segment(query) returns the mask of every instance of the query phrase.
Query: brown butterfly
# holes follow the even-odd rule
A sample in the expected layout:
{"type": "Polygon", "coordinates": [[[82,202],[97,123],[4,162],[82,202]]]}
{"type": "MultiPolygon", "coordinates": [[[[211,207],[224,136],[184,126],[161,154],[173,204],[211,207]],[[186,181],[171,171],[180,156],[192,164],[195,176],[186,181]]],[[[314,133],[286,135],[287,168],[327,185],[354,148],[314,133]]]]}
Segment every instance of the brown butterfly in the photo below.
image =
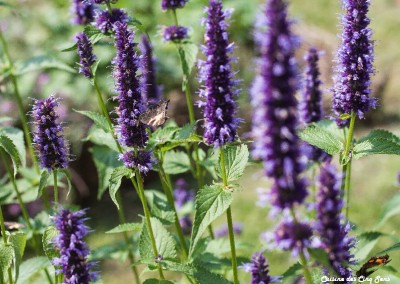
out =
{"type": "Polygon", "coordinates": [[[153,105],[149,105],[147,109],[141,113],[139,117],[139,121],[144,124],[151,126],[156,127],[163,125],[166,121],[168,119],[167,112],[169,100],[162,100],[158,103],[153,105]]]}
{"type": "Polygon", "coordinates": [[[391,261],[391,259],[389,259],[389,255],[385,254],[387,255],[375,257],[370,258],[356,273],[357,278],[358,277],[362,277],[360,276],[366,277],[370,275],[376,271],[378,269],[372,270],[372,268],[385,265],[391,261]]]}
{"type": "MultiPolygon", "coordinates": [[[[15,222],[6,221],[4,222],[5,230],[12,232],[10,231],[17,231],[25,227],[25,226],[26,225],[15,222]]],[[[1,232],[0,230],[0,234],[1,236],[1,232]]]]}

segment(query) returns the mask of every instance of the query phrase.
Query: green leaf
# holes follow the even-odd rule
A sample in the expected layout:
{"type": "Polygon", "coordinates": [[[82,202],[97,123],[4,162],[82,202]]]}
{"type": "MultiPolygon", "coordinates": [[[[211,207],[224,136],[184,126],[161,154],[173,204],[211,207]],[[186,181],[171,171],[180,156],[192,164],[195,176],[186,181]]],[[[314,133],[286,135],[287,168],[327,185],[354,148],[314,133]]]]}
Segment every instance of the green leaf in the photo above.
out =
{"type": "Polygon", "coordinates": [[[173,284],[177,282],[172,282],[168,280],[164,280],[152,279],[148,279],[142,284],[173,284]]]}
{"type": "Polygon", "coordinates": [[[106,232],[106,234],[110,234],[121,233],[125,232],[138,231],[142,230],[142,224],[140,223],[123,223],[125,224],[121,224],[110,230],[106,232]]]}
{"type": "Polygon", "coordinates": [[[10,237],[10,241],[13,247],[14,253],[14,270],[15,272],[14,279],[17,280],[19,276],[20,267],[26,244],[27,237],[25,233],[21,232],[14,232],[16,233],[12,233],[10,237]]]}
{"type": "Polygon", "coordinates": [[[386,254],[390,252],[400,250],[400,242],[398,243],[397,243],[383,250],[378,253],[377,254],[377,255],[381,255],[386,254]]]}
{"type": "Polygon", "coordinates": [[[24,135],[23,131],[17,128],[11,127],[7,127],[2,129],[1,129],[0,133],[4,134],[9,138],[10,138],[13,143],[16,147],[19,154],[19,156],[22,167],[26,167],[26,153],[24,135]]]}
{"type": "Polygon", "coordinates": [[[43,170],[41,173],[39,184],[37,198],[40,198],[42,196],[43,192],[47,185],[48,179],[50,175],[50,172],[46,171],[48,170],[43,170]]]}
{"type": "Polygon", "coordinates": [[[196,210],[195,217],[193,225],[191,242],[190,251],[190,255],[192,254],[203,233],[206,229],[208,225],[212,223],[214,220],[225,212],[231,204],[233,199],[231,193],[223,190],[223,187],[218,185],[214,185],[212,186],[205,186],[197,195],[195,203],[196,210]]]}
{"type": "Polygon", "coordinates": [[[319,263],[328,268],[331,267],[331,262],[330,264],[329,256],[323,249],[315,248],[308,248],[308,251],[311,256],[319,263]]]}
{"type": "MultiPolygon", "coordinates": [[[[151,224],[154,235],[157,250],[160,255],[166,260],[175,259],[177,255],[175,247],[175,243],[174,239],[159,220],[151,216],[151,224]]],[[[153,253],[150,237],[146,223],[145,222],[140,238],[140,244],[139,249],[141,258],[150,261],[154,262],[154,251],[153,253]]]]}
{"type": "Polygon", "coordinates": [[[114,138],[110,132],[106,132],[102,129],[94,125],[90,129],[88,135],[83,141],[90,141],[98,145],[103,145],[108,147],[116,152],[120,152],[114,139],[114,138]]]}
{"type": "Polygon", "coordinates": [[[359,243],[356,247],[361,248],[355,253],[355,258],[362,261],[362,260],[366,259],[379,240],[382,236],[386,236],[386,234],[380,232],[374,231],[370,231],[372,232],[366,232],[358,236],[359,243]]]}
{"type": "Polygon", "coordinates": [[[115,168],[122,165],[122,162],[118,160],[118,153],[109,149],[108,147],[102,146],[98,146],[96,145],[90,149],[97,172],[98,178],[98,191],[97,198],[100,199],[109,186],[109,181],[112,173],[115,168]]]}
{"type": "Polygon", "coordinates": [[[329,119],[326,119],[324,120],[319,121],[315,124],[319,127],[327,131],[333,135],[337,139],[341,141],[344,141],[344,134],[343,129],[341,129],[337,126],[336,122],[329,119]]]}
{"type": "Polygon", "coordinates": [[[323,150],[328,154],[333,155],[339,153],[344,147],[342,141],[336,136],[329,131],[323,128],[316,124],[312,124],[299,131],[299,137],[310,144],[319,148],[323,150]]]}
{"type": "Polygon", "coordinates": [[[228,284],[232,283],[222,276],[223,275],[216,274],[200,266],[196,266],[196,269],[194,275],[193,275],[196,280],[200,283],[215,284],[228,284]]]}
{"type": "Polygon", "coordinates": [[[67,181],[68,187],[68,191],[67,195],[68,197],[72,188],[72,182],[71,184],[72,178],[68,170],[64,169],[58,169],[57,172],[58,172],[65,176],[67,181]]]}
{"type": "Polygon", "coordinates": [[[5,245],[4,243],[0,243],[0,267],[2,274],[3,275],[7,275],[7,269],[11,267],[14,257],[14,251],[12,246],[10,245],[5,245]]]}
{"type": "Polygon", "coordinates": [[[384,130],[373,130],[366,136],[360,139],[353,149],[353,157],[356,159],[367,156],[372,155],[379,154],[400,155],[400,138],[388,131],[384,130]]]}
{"type": "Polygon", "coordinates": [[[57,257],[60,255],[58,250],[54,247],[54,242],[53,244],[54,239],[59,233],[59,232],[55,227],[51,226],[45,230],[43,235],[42,238],[43,249],[48,259],[51,260],[55,257],[57,257]]]}
{"type": "Polygon", "coordinates": [[[189,158],[187,154],[181,151],[169,151],[171,152],[166,152],[164,157],[163,166],[164,169],[166,174],[178,174],[190,171],[191,167],[190,159],[189,158]]]}
{"type": "MultiPolygon", "coordinates": [[[[228,183],[234,181],[238,179],[242,176],[248,161],[249,153],[248,149],[246,145],[240,145],[238,146],[229,146],[224,149],[225,165],[225,169],[228,183]]],[[[222,178],[222,172],[220,164],[217,167],[217,171],[222,178]]]]}
{"type": "Polygon", "coordinates": [[[178,46],[178,52],[180,57],[182,68],[183,73],[183,77],[182,90],[185,91],[192,69],[195,64],[198,51],[198,46],[190,42],[186,42],[181,44],[178,46]]]}
{"type": "Polygon", "coordinates": [[[24,61],[16,63],[15,66],[15,70],[14,75],[19,76],[25,74],[29,72],[43,70],[51,68],[53,68],[73,73],[77,72],[73,68],[61,61],[53,57],[51,57],[46,55],[42,55],[40,56],[36,56],[24,61]]]}
{"type": "MultiPolygon", "coordinates": [[[[200,161],[200,163],[211,175],[214,180],[216,180],[218,177],[216,169],[219,167],[220,151],[219,149],[209,149],[207,154],[207,158],[205,159],[200,161]]],[[[202,156],[201,151],[204,151],[201,149],[199,149],[200,156],[202,156]]]]}
{"type": "Polygon", "coordinates": [[[94,26],[90,25],[86,25],[84,29],[84,33],[88,36],[90,40],[93,45],[97,43],[99,41],[107,36],[107,35],[104,34],[98,29],[94,26]]]}
{"type": "Polygon", "coordinates": [[[107,119],[101,114],[97,112],[91,111],[82,111],[74,110],[74,111],[83,115],[89,118],[101,129],[107,133],[108,132],[110,132],[110,128],[108,124],[107,119]]]}
{"type": "Polygon", "coordinates": [[[116,197],[116,194],[120,187],[122,178],[126,176],[126,177],[130,177],[132,175],[132,171],[123,166],[114,169],[111,174],[110,176],[109,183],[109,191],[111,198],[118,209],[119,211],[119,205],[118,201],[116,197]]]}
{"type": "Polygon", "coordinates": [[[396,215],[400,214],[400,205],[399,207],[400,201],[400,194],[396,194],[396,195],[389,199],[389,201],[383,206],[383,210],[380,216],[380,220],[376,228],[378,228],[385,224],[387,220],[396,215]]]}
{"type": "Polygon", "coordinates": [[[296,262],[296,263],[289,267],[282,275],[282,279],[288,278],[293,276],[297,275],[298,271],[302,269],[302,265],[298,262],[296,262]]]}
{"type": "Polygon", "coordinates": [[[7,136],[3,134],[1,135],[0,136],[0,147],[2,147],[6,153],[10,155],[11,159],[13,164],[14,176],[15,177],[18,171],[20,164],[21,166],[21,161],[17,147],[15,145],[11,139],[7,136]]]}
{"type": "Polygon", "coordinates": [[[396,270],[393,266],[387,265],[383,266],[382,265],[381,269],[388,272],[391,275],[396,277],[400,279],[400,272],[396,270]]]}
{"type": "MultiPolygon", "coordinates": [[[[124,261],[128,255],[127,253],[127,249],[126,244],[124,240],[119,240],[121,241],[114,241],[111,243],[109,243],[100,247],[93,249],[90,256],[90,260],[99,261],[99,260],[114,259],[120,260],[124,261]]],[[[134,245],[137,246],[137,244],[134,245]]]]}
{"type": "Polygon", "coordinates": [[[175,213],[164,194],[160,192],[153,190],[146,190],[145,192],[145,196],[149,205],[151,212],[151,216],[155,217],[161,221],[164,225],[170,225],[174,223],[175,221],[175,213]]]}
{"type": "Polygon", "coordinates": [[[195,129],[196,123],[187,123],[189,124],[185,124],[179,131],[177,137],[176,135],[176,139],[180,140],[184,140],[190,138],[194,133],[195,135],[195,129]]]}
{"type": "Polygon", "coordinates": [[[366,141],[372,139],[383,139],[391,141],[396,143],[400,143],[400,137],[397,136],[389,131],[381,129],[375,129],[377,130],[372,130],[367,136],[360,138],[358,142],[361,142],[366,141]]]}
{"type": "Polygon", "coordinates": [[[30,258],[22,263],[20,267],[20,273],[21,277],[18,279],[17,284],[22,284],[31,283],[29,280],[42,270],[50,266],[50,264],[49,260],[45,257],[32,257],[34,258],[30,258]]]}

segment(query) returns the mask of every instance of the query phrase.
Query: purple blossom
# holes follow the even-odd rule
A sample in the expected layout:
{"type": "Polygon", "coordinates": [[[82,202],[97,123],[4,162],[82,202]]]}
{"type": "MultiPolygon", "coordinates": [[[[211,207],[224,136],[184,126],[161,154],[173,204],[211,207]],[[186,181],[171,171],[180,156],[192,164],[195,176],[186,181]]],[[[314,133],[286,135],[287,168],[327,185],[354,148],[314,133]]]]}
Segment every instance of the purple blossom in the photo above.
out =
{"type": "Polygon", "coordinates": [[[175,185],[174,194],[175,204],[178,208],[182,208],[186,203],[193,201],[195,196],[195,192],[193,190],[189,190],[187,182],[183,178],[180,178],[176,181],[175,185]]]}
{"type": "Polygon", "coordinates": [[[236,110],[236,105],[234,98],[238,95],[237,82],[234,78],[234,74],[231,69],[231,54],[233,50],[233,43],[229,43],[227,30],[228,24],[226,20],[230,17],[230,12],[222,10],[222,2],[219,0],[210,0],[209,7],[205,9],[205,13],[209,16],[204,20],[206,30],[205,37],[205,46],[202,47],[203,51],[206,56],[206,61],[199,61],[200,74],[199,79],[204,84],[203,89],[199,92],[200,97],[205,99],[205,102],[200,102],[199,106],[204,107],[205,129],[204,136],[206,143],[215,145],[213,147],[220,147],[235,140],[237,132],[236,132],[240,119],[235,118],[236,110]]]}
{"type": "Polygon", "coordinates": [[[250,263],[247,263],[242,266],[246,272],[251,273],[252,278],[251,279],[251,284],[267,284],[272,283],[272,280],[270,274],[269,276],[269,271],[267,261],[266,259],[261,252],[257,252],[253,254],[253,255],[250,263]]]}
{"type": "Polygon", "coordinates": [[[110,2],[110,0],[91,0],[92,3],[99,4],[107,4],[105,3],[110,2]]]}
{"type": "Polygon", "coordinates": [[[130,19],[126,12],[124,10],[115,8],[113,10],[112,8],[112,13],[110,13],[106,10],[100,11],[96,16],[96,27],[102,31],[102,33],[106,34],[107,33],[111,33],[114,29],[114,25],[119,22],[122,23],[128,23],[130,19]]]}
{"type": "Polygon", "coordinates": [[[182,216],[179,220],[180,225],[182,229],[184,235],[189,235],[191,234],[192,226],[193,224],[191,219],[189,215],[182,216]]]}
{"type": "Polygon", "coordinates": [[[320,168],[319,184],[320,190],[317,199],[317,217],[318,221],[316,225],[316,229],[319,233],[321,238],[322,248],[328,253],[331,264],[334,270],[341,276],[346,278],[353,275],[352,274],[351,270],[344,265],[348,264],[355,264],[353,256],[349,250],[355,246],[355,240],[349,237],[350,226],[342,223],[343,216],[340,214],[343,207],[342,195],[340,189],[341,180],[337,173],[336,169],[331,165],[326,163],[320,168]]]}
{"type": "Polygon", "coordinates": [[[293,254],[297,255],[299,253],[305,249],[311,246],[312,228],[308,224],[304,223],[298,223],[291,221],[285,221],[278,225],[277,229],[275,231],[275,239],[278,246],[280,248],[283,250],[291,250],[293,254]]]}
{"type": "Polygon", "coordinates": [[[38,129],[33,135],[33,142],[35,143],[35,147],[38,152],[39,162],[42,169],[45,168],[49,171],[61,168],[63,169],[67,167],[70,160],[68,146],[64,138],[63,128],[57,120],[59,117],[55,109],[59,104],[59,100],[52,95],[48,98],[43,100],[35,100],[32,110],[32,116],[34,119],[34,123],[38,129]]]}
{"type": "Polygon", "coordinates": [[[91,71],[91,66],[95,63],[96,59],[96,57],[93,53],[92,43],[86,35],[85,33],[81,32],[76,36],[77,44],[77,51],[80,58],[80,65],[79,72],[83,74],[84,76],[88,78],[92,78],[93,76],[92,69],[91,71]]]}
{"type": "Polygon", "coordinates": [[[157,103],[160,99],[160,89],[156,82],[155,61],[153,57],[153,52],[151,44],[147,36],[142,33],[141,43],[140,45],[142,57],[142,79],[141,83],[142,85],[142,97],[144,102],[157,103]]]}
{"type": "Polygon", "coordinates": [[[90,3],[87,2],[83,0],[72,0],[71,13],[74,17],[72,21],[74,24],[79,25],[85,25],[89,24],[94,21],[94,6],[90,3]]]}
{"type": "MultiPolygon", "coordinates": [[[[226,224],[224,224],[217,228],[216,227],[214,234],[216,238],[221,238],[228,235],[229,231],[228,225],[226,224]]],[[[235,235],[241,235],[243,230],[243,224],[234,222],[232,226],[233,226],[233,231],[235,235]]]]}
{"type": "Polygon", "coordinates": [[[298,39],[290,32],[290,24],[287,15],[287,6],[284,0],[268,0],[266,9],[261,20],[269,25],[261,27],[266,31],[258,32],[256,36],[261,54],[259,61],[259,70],[251,91],[251,102],[254,110],[253,119],[253,127],[254,147],[252,153],[254,157],[263,160],[266,175],[272,178],[274,182],[272,188],[271,203],[281,209],[292,207],[295,203],[302,203],[307,195],[305,180],[299,177],[304,166],[300,160],[300,142],[296,133],[297,121],[297,102],[295,98],[295,93],[298,88],[298,75],[296,62],[294,56],[295,50],[298,45],[298,39]]]}
{"type": "Polygon", "coordinates": [[[140,59],[135,51],[136,44],[133,42],[134,36],[134,32],[128,28],[126,23],[118,22],[115,25],[115,44],[117,51],[116,57],[112,60],[113,66],[113,76],[115,80],[115,90],[118,94],[117,98],[119,105],[116,112],[119,114],[118,122],[119,140],[122,145],[130,147],[138,147],[142,148],[146,145],[148,138],[146,131],[146,127],[140,123],[139,118],[143,108],[140,84],[140,76],[137,75],[140,64],[140,59]]]}
{"type": "Polygon", "coordinates": [[[180,41],[189,37],[188,33],[189,31],[188,27],[180,26],[172,25],[174,26],[168,26],[163,28],[162,32],[164,41],[174,41],[172,42],[180,41]]]}
{"type": "Polygon", "coordinates": [[[123,162],[126,167],[133,170],[137,169],[140,173],[145,174],[151,170],[156,162],[156,160],[153,155],[153,152],[145,150],[139,150],[135,151],[128,151],[120,155],[120,158],[123,162]]]}
{"type": "MultiPolygon", "coordinates": [[[[376,106],[376,99],[370,97],[371,92],[370,88],[371,82],[370,76],[374,73],[373,65],[374,57],[374,45],[371,39],[372,32],[369,27],[370,21],[367,15],[369,8],[370,0],[343,0],[343,7],[345,12],[342,18],[343,31],[341,36],[342,42],[337,55],[337,66],[334,80],[335,84],[334,88],[333,109],[334,113],[338,117],[342,114],[351,114],[353,111],[360,119],[364,118],[365,113],[376,106]]],[[[336,121],[339,126],[344,126],[348,124],[349,120],[341,120],[337,117],[336,121]]]]}
{"type": "Polygon", "coordinates": [[[96,264],[92,262],[88,262],[88,256],[90,252],[88,247],[83,238],[91,231],[83,222],[88,218],[84,218],[86,213],[84,209],[76,212],[72,212],[67,209],[61,209],[54,217],[54,223],[59,233],[53,240],[55,245],[60,253],[60,257],[53,258],[52,262],[55,266],[61,268],[55,272],[64,275],[64,279],[63,283],[68,284],[87,284],[91,281],[95,281],[98,277],[98,273],[89,271],[96,264]]]}
{"type": "Polygon", "coordinates": [[[166,11],[167,10],[172,9],[183,8],[185,5],[189,0],[162,0],[161,4],[162,10],[166,11]]]}

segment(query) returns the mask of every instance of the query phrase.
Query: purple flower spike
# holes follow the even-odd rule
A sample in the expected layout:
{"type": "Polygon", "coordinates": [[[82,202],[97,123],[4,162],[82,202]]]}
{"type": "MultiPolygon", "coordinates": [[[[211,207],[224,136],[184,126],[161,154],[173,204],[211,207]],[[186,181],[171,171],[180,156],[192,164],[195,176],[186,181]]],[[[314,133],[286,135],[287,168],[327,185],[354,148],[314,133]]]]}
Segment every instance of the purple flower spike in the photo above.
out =
{"type": "MultiPolygon", "coordinates": [[[[338,51],[337,60],[338,67],[336,68],[333,105],[333,110],[336,116],[343,114],[351,114],[353,111],[360,119],[364,118],[364,114],[372,108],[376,108],[376,99],[370,97],[371,92],[370,88],[371,82],[370,76],[374,73],[373,65],[374,57],[374,45],[371,39],[372,32],[369,27],[370,21],[367,15],[369,8],[370,0],[343,0],[343,7],[345,12],[342,18],[342,24],[343,28],[342,37],[342,43],[338,51]]],[[[339,126],[344,126],[348,124],[349,120],[341,120],[337,117],[336,121],[339,126]]]]}
{"type": "Polygon", "coordinates": [[[69,155],[69,150],[66,142],[64,138],[63,129],[60,123],[56,121],[59,117],[54,109],[59,105],[59,100],[52,95],[48,98],[43,100],[35,100],[32,110],[32,115],[33,119],[38,131],[33,134],[33,141],[38,152],[39,162],[42,169],[45,168],[49,171],[67,168],[68,164],[70,160],[69,155]]]}
{"type": "Polygon", "coordinates": [[[236,106],[234,99],[238,94],[236,87],[238,82],[234,78],[234,74],[231,69],[231,61],[234,60],[230,57],[233,50],[233,44],[229,43],[227,30],[228,24],[226,20],[230,17],[230,13],[222,10],[222,2],[219,0],[210,0],[209,7],[204,11],[208,16],[204,21],[206,29],[205,40],[205,45],[202,49],[207,58],[206,61],[199,61],[200,73],[200,81],[204,84],[203,88],[200,92],[200,97],[205,99],[205,102],[200,102],[199,106],[204,107],[205,129],[204,135],[206,143],[214,145],[214,147],[220,147],[235,140],[237,132],[236,132],[240,119],[235,118],[236,106]]]}
{"type": "Polygon", "coordinates": [[[91,66],[95,63],[96,59],[96,57],[93,53],[92,43],[86,35],[84,32],[80,33],[76,36],[77,42],[77,51],[80,58],[80,65],[79,72],[83,74],[84,76],[88,78],[92,78],[93,76],[92,69],[91,71],[91,66]]]}
{"type": "Polygon", "coordinates": [[[189,29],[187,27],[181,26],[177,26],[173,25],[173,26],[164,27],[162,31],[164,41],[174,41],[172,42],[180,41],[189,37],[188,33],[189,29]]]}
{"type": "Polygon", "coordinates": [[[261,252],[257,253],[254,253],[252,257],[250,266],[250,270],[252,277],[251,284],[259,284],[263,283],[266,284],[271,283],[271,278],[269,275],[269,271],[267,261],[266,259],[261,252]]]}
{"type": "Polygon", "coordinates": [[[342,223],[343,217],[341,214],[341,210],[343,207],[343,201],[341,195],[340,186],[341,180],[337,173],[336,169],[331,165],[327,163],[320,168],[319,185],[320,189],[317,200],[317,217],[318,221],[316,225],[316,230],[320,233],[322,246],[328,254],[332,266],[338,274],[346,279],[348,277],[353,275],[350,269],[345,267],[346,264],[356,264],[350,251],[355,245],[355,240],[347,235],[351,227],[342,223]]]}
{"type": "Polygon", "coordinates": [[[52,259],[52,264],[61,268],[55,273],[64,275],[64,279],[63,283],[68,284],[87,284],[92,281],[95,281],[98,277],[98,273],[89,271],[96,264],[92,262],[88,262],[88,256],[90,252],[88,247],[84,240],[84,238],[90,231],[88,227],[84,224],[86,211],[82,210],[76,212],[72,212],[67,209],[61,209],[54,218],[54,222],[59,234],[54,240],[55,245],[60,252],[60,257],[52,259]]]}
{"type": "Polygon", "coordinates": [[[287,18],[287,4],[281,0],[268,0],[266,10],[261,20],[268,26],[262,26],[263,30],[256,34],[256,41],[258,42],[261,55],[259,59],[259,73],[254,82],[251,92],[252,105],[254,110],[253,121],[253,127],[254,147],[252,153],[254,158],[261,159],[264,163],[266,175],[274,179],[272,190],[271,203],[281,209],[292,207],[295,203],[302,203],[307,195],[305,181],[299,176],[304,166],[300,160],[300,147],[299,139],[296,133],[297,121],[297,102],[295,98],[295,93],[298,88],[297,67],[294,56],[295,50],[298,45],[298,39],[290,32],[290,24],[287,18]]]}
{"type": "Polygon", "coordinates": [[[189,0],[162,0],[161,4],[162,10],[166,11],[167,10],[172,9],[183,8],[185,5],[189,0]]]}
{"type": "Polygon", "coordinates": [[[74,17],[72,21],[74,24],[79,25],[85,25],[89,24],[94,21],[94,6],[90,3],[85,2],[87,1],[81,0],[72,0],[71,13],[74,17]]]}
{"type": "Polygon", "coordinates": [[[140,64],[140,59],[135,51],[136,44],[133,42],[134,36],[133,31],[128,28],[126,23],[118,22],[115,25],[115,45],[117,50],[117,54],[113,61],[113,76],[115,80],[115,90],[118,94],[118,101],[119,105],[116,112],[119,114],[118,122],[119,140],[122,145],[130,147],[138,147],[142,148],[146,145],[148,138],[146,131],[146,127],[140,123],[139,118],[143,108],[140,84],[140,77],[137,75],[140,64]]]}
{"type": "Polygon", "coordinates": [[[297,255],[306,248],[311,246],[312,228],[308,224],[304,223],[298,223],[291,221],[282,222],[278,227],[275,232],[275,239],[279,247],[283,250],[291,250],[294,255],[297,255]]]}
{"type": "Polygon", "coordinates": [[[141,47],[142,61],[142,83],[141,81],[142,87],[142,95],[144,102],[155,103],[160,100],[160,89],[156,82],[155,61],[153,57],[153,52],[152,47],[147,36],[143,34],[141,40],[140,49],[141,47]]]}
{"type": "Polygon", "coordinates": [[[126,167],[130,169],[138,169],[139,173],[145,174],[151,170],[156,162],[156,160],[153,155],[153,152],[145,150],[139,150],[137,151],[128,151],[123,154],[120,155],[120,158],[123,162],[126,167]]]}
{"type": "Polygon", "coordinates": [[[111,33],[114,29],[114,25],[119,22],[122,23],[128,23],[130,19],[126,12],[124,10],[115,8],[116,9],[112,9],[112,13],[110,13],[106,10],[100,11],[96,16],[96,27],[102,31],[102,33],[106,34],[107,33],[111,33]]]}

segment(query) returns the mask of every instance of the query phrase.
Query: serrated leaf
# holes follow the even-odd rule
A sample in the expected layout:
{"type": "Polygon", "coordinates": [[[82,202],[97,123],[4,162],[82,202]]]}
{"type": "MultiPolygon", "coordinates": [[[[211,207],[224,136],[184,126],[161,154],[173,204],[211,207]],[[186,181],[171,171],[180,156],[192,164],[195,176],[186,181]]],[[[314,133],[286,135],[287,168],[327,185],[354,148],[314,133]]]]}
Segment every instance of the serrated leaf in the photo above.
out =
{"type": "Polygon", "coordinates": [[[109,181],[111,174],[115,168],[122,165],[121,161],[118,160],[118,153],[109,149],[108,147],[104,146],[98,146],[96,145],[90,149],[97,172],[98,178],[98,191],[97,198],[100,199],[109,186],[109,181]]]}
{"type": "Polygon", "coordinates": [[[19,276],[20,267],[26,244],[27,237],[25,233],[21,232],[14,232],[16,233],[12,233],[10,237],[10,241],[13,247],[14,255],[14,273],[15,271],[14,279],[17,280],[19,276]]]}
{"type": "Polygon", "coordinates": [[[50,264],[49,260],[45,257],[35,257],[27,260],[22,263],[20,267],[20,275],[21,275],[17,282],[17,284],[23,284],[30,283],[30,279],[42,270],[50,266],[50,264]]]}
{"type": "Polygon", "coordinates": [[[197,194],[195,204],[195,217],[192,230],[192,234],[190,250],[190,256],[194,250],[202,235],[208,226],[210,224],[217,218],[225,212],[231,204],[233,199],[231,193],[223,190],[223,187],[218,185],[211,186],[206,186],[197,194]]]}
{"type": "Polygon", "coordinates": [[[374,231],[370,231],[372,232],[366,232],[358,236],[359,244],[356,246],[360,249],[355,253],[355,258],[359,260],[363,260],[366,259],[379,240],[382,236],[386,236],[386,234],[380,232],[374,231]]]}
{"type": "Polygon", "coordinates": [[[140,223],[123,223],[125,224],[121,224],[110,230],[106,232],[106,234],[110,234],[121,233],[125,232],[138,231],[142,230],[142,224],[140,223]]]}
{"type": "Polygon", "coordinates": [[[43,192],[47,185],[48,179],[50,175],[50,172],[46,171],[48,170],[43,170],[41,173],[38,189],[37,198],[40,198],[42,196],[43,192]]]}
{"type": "Polygon", "coordinates": [[[187,123],[189,124],[185,124],[179,131],[176,137],[176,139],[181,140],[187,139],[191,137],[195,132],[195,127],[196,123],[187,123]]]}
{"type": "MultiPolygon", "coordinates": [[[[248,145],[242,145],[238,146],[229,146],[224,149],[225,165],[225,169],[228,183],[236,180],[240,178],[244,171],[248,161],[249,156],[249,152],[247,146],[248,145]]],[[[217,171],[221,177],[222,175],[222,171],[219,163],[217,167],[217,171]]]]}
{"type": "Polygon", "coordinates": [[[298,262],[296,262],[296,263],[289,267],[282,275],[282,279],[283,279],[297,275],[298,271],[302,269],[302,265],[298,262]]]}
{"type": "Polygon", "coordinates": [[[339,128],[336,123],[335,121],[329,119],[325,119],[320,121],[319,121],[315,124],[319,127],[327,131],[337,138],[337,139],[341,141],[344,140],[344,134],[343,129],[339,128]]]}
{"type": "Polygon", "coordinates": [[[385,224],[387,220],[396,215],[400,214],[400,205],[399,207],[400,201],[400,194],[396,194],[396,195],[389,199],[389,201],[383,206],[383,210],[380,216],[380,220],[377,226],[376,227],[378,228],[385,224]]]}
{"type": "Polygon", "coordinates": [[[20,160],[22,167],[26,167],[26,153],[24,135],[23,131],[17,128],[11,127],[1,128],[1,133],[3,133],[9,138],[10,138],[16,147],[17,151],[18,151],[20,160]]]}
{"type": "Polygon", "coordinates": [[[194,44],[189,42],[181,43],[178,47],[178,52],[180,57],[183,74],[183,77],[182,90],[185,91],[192,69],[196,61],[197,53],[198,53],[198,49],[197,45],[194,44]]]}
{"type": "Polygon", "coordinates": [[[25,74],[29,72],[43,70],[53,68],[73,73],[75,73],[75,70],[71,67],[63,62],[53,57],[51,57],[46,55],[42,55],[40,56],[36,56],[29,59],[21,62],[17,62],[15,65],[15,70],[14,75],[19,76],[25,74]]]}
{"type": "Polygon", "coordinates": [[[10,245],[4,245],[4,243],[0,243],[0,267],[2,274],[3,275],[7,275],[7,269],[11,267],[14,257],[14,251],[12,246],[10,245]]]}
{"type": "Polygon", "coordinates": [[[68,170],[64,169],[58,169],[57,172],[58,172],[66,177],[68,188],[67,196],[69,196],[70,192],[72,188],[72,182],[71,184],[72,178],[68,170]]]}
{"type": "Polygon", "coordinates": [[[110,129],[106,118],[101,114],[97,112],[91,111],[84,111],[74,110],[74,111],[83,115],[89,118],[101,129],[107,133],[110,132],[110,129]]]}
{"type": "Polygon", "coordinates": [[[21,164],[21,161],[17,147],[15,145],[11,139],[7,136],[3,134],[1,135],[0,136],[0,145],[4,150],[10,157],[12,161],[13,165],[14,177],[15,177],[21,164]]]}
{"type": "Polygon", "coordinates": [[[119,150],[112,134],[108,132],[106,132],[102,129],[94,125],[90,129],[88,135],[83,141],[90,141],[98,145],[103,145],[108,147],[116,152],[119,152],[119,150]]]}
{"type": "Polygon", "coordinates": [[[119,206],[118,201],[116,197],[116,194],[120,187],[122,178],[126,176],[129,177],[132,173],[130,170],[123,166],[114,169],[111,174],[110,176],[109,183],[109,191],[111,198],[118,209],[119,211],[119,206]]]}
{"type": "Polygon", "coordinates": [[[150,208],[151,212],[151,216],[155,217],[161,221],[164,225],[170,225],[174,223],[175,221],[175,213],[173,209],[170,204],[169,204],[165,195],[160,192],[152,190],[146,190],[145,192],[145,196],[150,208]]]}
{"type": "Polygon", "coordinates": [[[55,227],[51,226],[45,230],[43,235],[42,238],[43,249],[48,259],[51,260],[55,257],[57,257],[60,255],[59,252],[54,246],[53,240],[59,233],[59,232],[55,227]]]}
{"type": "Polygon", "coordinates": [[[387,253],[395,251],[400,250],[400,242],[398,243],[397,243],[383,250],[376,254],[379,255],[387,254],[387,253]]]}
{"type": "Polygon", "coordinates": [[[152,279],[148,279],[142,284],[173,284],[177,282],[172,282],[168,280],[164,280],[152,279]]]}
{"type": "Polygon", "coordinates": [[[400,139],[393,134],[389,132],[385,131],[373,131],[367,136],[363,138],[354,146],[353,151],[353,157],[356,159],[367,156],[372,155],[379,154],[400,155],[400,139]]]}
{"type": "Polygon", "coordinates": [[[84,29],[84,33],[88,36],[93,46],[96,43],[107,36],[101,32],[102,31],[96,28],[96,27],[91,25],[87,25],[84,29]]]}
{"type": "Polygon", "coordinates": [[[339,153],[344,147],[343,142],[337,138],[334,134],[316,124],[312,124],[299,131],[299,137],[310,144],[319,148],[323,150],[328,154],[333,155],[339,153]]]}
{"type": "MultiPolygon", "coordinates": [[[[175,247],[175,243],[174,239],[158,219],[151,217],[151,224],[155,240],[157,250],[159,255],[161,255],[163,259],[168,260],[175,259],[177,255],[175,247]]],[[[154,261],[154,251],[153,253],[150,237],[148,230],[147,224],[145,222],[140,238],[140,244],[139,249],[141,258],[150,261],[154,261]]]]}
{"type": "Polygon", "coordinates": [[[178,174],[190,171],[191,167],[190,159],[189,158],[187,154],[181,151],[169,151],[171,152],[166,152],[164,158],[163,163],[163,167],[165,171],[166,174],[178,174]]]}
{"type": "Polygon", "coordinates": [[[216,274],[200,266],[196,266],[196,269],[194,275],[193,275],[196,280],[200,283],[215,284],[228,284],[232,283],[222,276],[223,275],[216,274]]]}

